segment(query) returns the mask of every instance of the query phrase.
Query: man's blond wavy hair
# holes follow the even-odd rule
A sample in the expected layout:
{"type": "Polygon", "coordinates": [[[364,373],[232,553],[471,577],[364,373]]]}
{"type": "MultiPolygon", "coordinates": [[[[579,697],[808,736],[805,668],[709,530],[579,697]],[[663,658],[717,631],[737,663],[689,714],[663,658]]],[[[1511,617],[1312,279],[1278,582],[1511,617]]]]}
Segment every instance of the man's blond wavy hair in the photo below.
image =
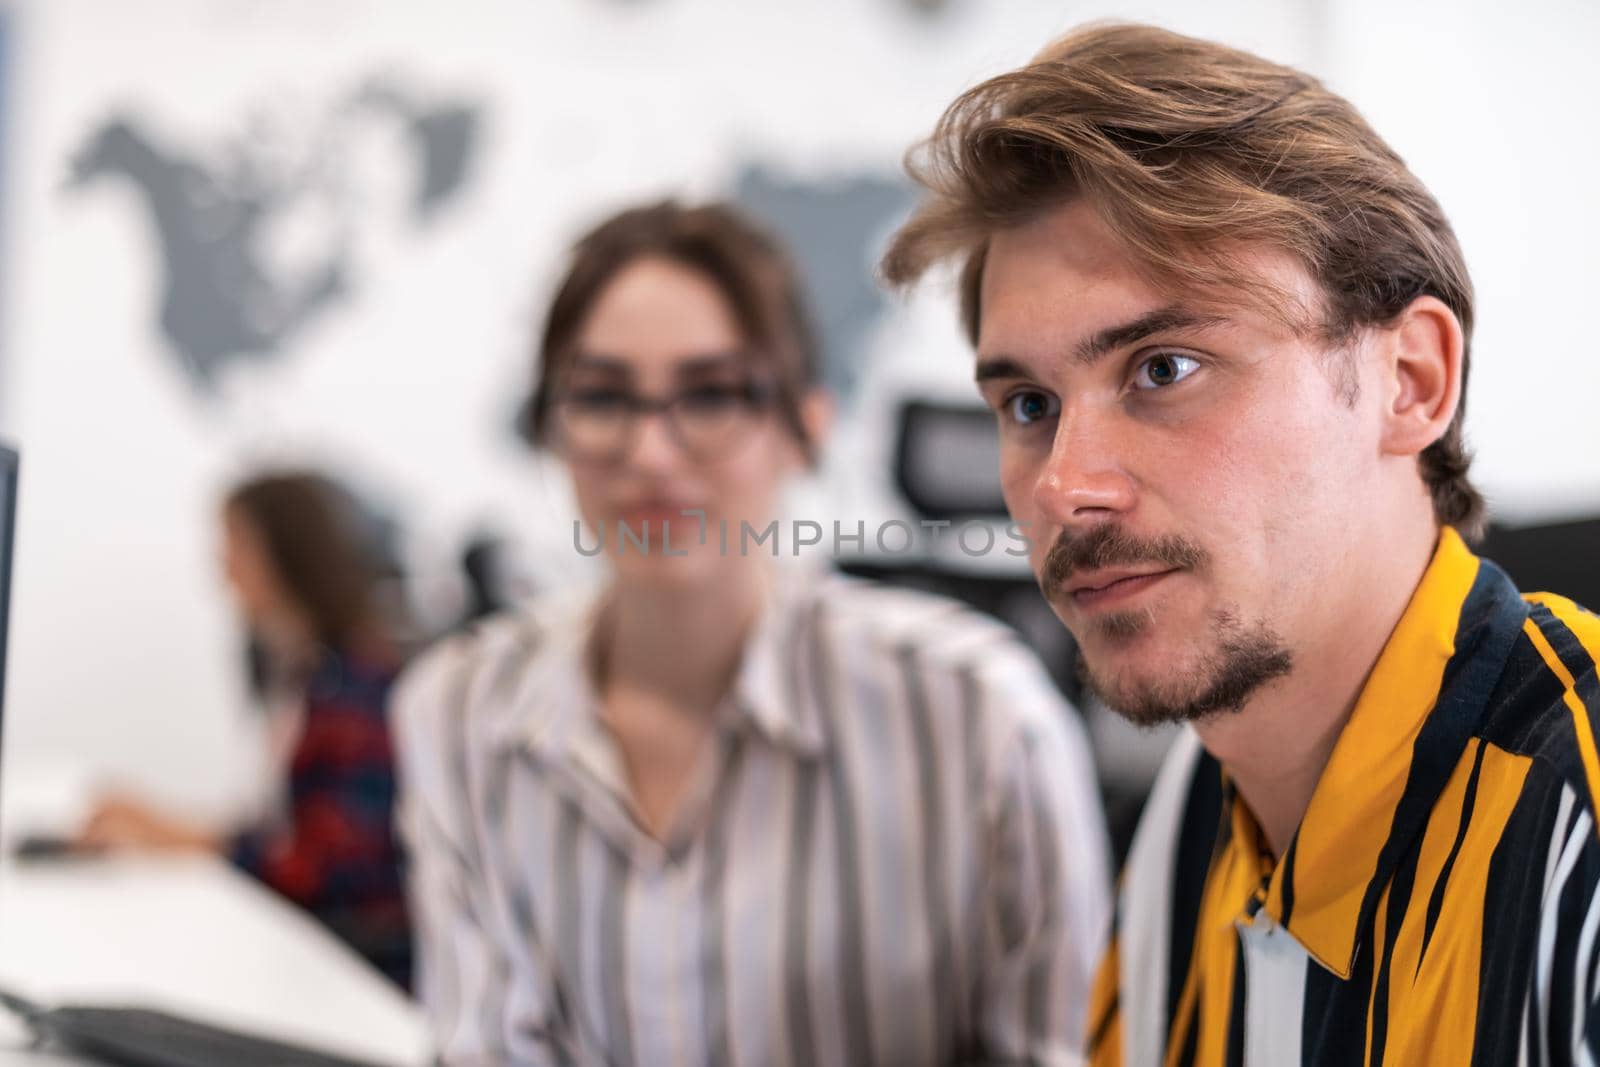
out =
{"type": "MultiPolygon", "coordinates": [[[[894,237],[881,265],[889,283],[907,286],[940,260],[960,261],[963,326],[976,343],[984,262],[990,236],[1077,197],[1089,201],[1151,279],[1185,292],[1239,299],[1237,255],[1253,244],[1292,253],[1318,283],[1325,301],[1315,325],[1332,347],[1394,320],[1417,296],[1433,295],[1455,312],[1470,352],[1473,289],[1457,239],[1436,200],[1349,103],[1306,74],[1245,52],[1148,26],[1117,24],[1084,27],[1056,41],[1024,68],[990,79],[965,93],[948,108],[930,138],[911,152],[907,167],[927,192],[918,210],[894,237]]],[[[1422,453],[1419,464],[1438,521],[1474,537],[1483,526],[1483,499],[1467,478],[1470,459],[1462,437],[1467,353],[1463,356],[1463,400],[1445,434],[1422,453]]]]}

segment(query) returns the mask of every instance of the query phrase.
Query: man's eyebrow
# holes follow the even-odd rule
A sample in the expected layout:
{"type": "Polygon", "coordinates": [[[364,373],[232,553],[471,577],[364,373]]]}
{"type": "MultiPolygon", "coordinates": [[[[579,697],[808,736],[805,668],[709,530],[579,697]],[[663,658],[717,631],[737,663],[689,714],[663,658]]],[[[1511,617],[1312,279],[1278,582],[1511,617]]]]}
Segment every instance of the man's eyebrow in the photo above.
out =
{"type": "Polygon", "coordinates": [[[1135,343],[1154,334],[1171,329],[1211,327],[1228,322],[1227,318],[1213,314],[1206,314],[1171,305],[1147,313],[1127,322],[1106,328],[1079,343],[1073,352],[1074,360],[1081,365],[1089,365],[1115,350],[1135,343]]]}
{"type": "Polygon", "coordinates": [[[981,383],[986,380],[1001,378],[1027,378],[1032,375],[1017,361],[1008,357],[999,356],[988,358],[980,358],[975,367],[974,376],[976,382],[981,383]]]}
{"type": "MultiPolygon", "coordinates": [[[[1175,305],[1171,305],[1148,312],[1130,321],[1105,328],[1080,342],[1073,350],[1073,360],[1082,366],[1092,364],[1111,352],[1167,330],[1208,328],[1230,322],[1225,316],[1198,312],[1175,305]]],[[[978,383],[997,378],[1030,378],[1034,374],[1021,362],[1008,356],[997,356],[978,359],[973,376],[978,383]]]]}

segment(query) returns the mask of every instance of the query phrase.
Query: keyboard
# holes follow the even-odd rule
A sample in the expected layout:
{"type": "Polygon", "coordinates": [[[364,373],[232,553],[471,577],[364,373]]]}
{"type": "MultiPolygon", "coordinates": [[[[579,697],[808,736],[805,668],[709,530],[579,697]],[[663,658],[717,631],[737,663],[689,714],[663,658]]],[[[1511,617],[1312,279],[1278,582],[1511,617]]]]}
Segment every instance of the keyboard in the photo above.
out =
{"type": "Polygon", "coordinates": [[[68,1048],[123,1067],[381,1067],[368,1061],[359,1061],[231,1029],[217,1027],[154,1010],[110,1007],[62,1007],[36,1013],[28,1019],[33,1028],[68,1048]]]}

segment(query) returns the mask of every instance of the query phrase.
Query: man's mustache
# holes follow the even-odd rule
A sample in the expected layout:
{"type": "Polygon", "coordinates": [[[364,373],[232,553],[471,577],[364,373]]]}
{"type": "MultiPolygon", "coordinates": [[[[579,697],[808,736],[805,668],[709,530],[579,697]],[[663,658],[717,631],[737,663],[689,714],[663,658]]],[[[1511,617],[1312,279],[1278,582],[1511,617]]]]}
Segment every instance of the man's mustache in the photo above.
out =
{"type": "Polygon", "coordinates": [[[1038,578],[1041,589],[1048,598],[1059,595],[1063,586],[1075,573],[1111,567],[1154,564],[1173,569],[1196,569],[1208,561],[1208,554],[1198,544],[1184,537],[1172,535],[1156,538],[1142,538],[1130,533],[1116,523],[1103,523],[1082,531],[1063,529],[1046,554],[1038,578]]]}

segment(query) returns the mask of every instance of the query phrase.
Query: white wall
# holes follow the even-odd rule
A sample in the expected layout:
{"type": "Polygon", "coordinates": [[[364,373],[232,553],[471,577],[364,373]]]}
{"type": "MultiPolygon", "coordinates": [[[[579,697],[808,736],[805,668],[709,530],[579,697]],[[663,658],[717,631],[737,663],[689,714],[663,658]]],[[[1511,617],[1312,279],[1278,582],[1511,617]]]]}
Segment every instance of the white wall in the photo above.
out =
{"type": "Polygon", "coordinates": [[[1515,5],[1417,0],[1346,0],[1328,5],[1329,82],[1356,102],[1439,198],[1458,232],[1476,285],[1478,314],[1466,428],[1477,453],[1474,472],[1498,513],[1512,519],[1600,512],[1600,419],[1590,402],[1600,395],[1600,358],[1595,358],[1591,324],[1600,277],[1600,208],[1596,194],[1600,149],[1592,133],[1600,126],[1600,92],[1593,81],[1593,56],[1600,43],[1600,4],[1571,0],[1515,5]]]}
{"type": "MultiPolygon", "coordinates": [[[[1490,494],[1530,516],[1600,505],[1593,399],[1600,386],[1584,320],[1595,280],[1600,224],[1583,197],[1600,161],[1583,58],[1600,36],[1600,14],[1588,3],[1521,5],[1516,25],[1442,4],[1408,13],[1365,0],[1326,7],[1259,0],[1121,5],[953,0],[947,17],[925,22],[898,0],[813,0],[808,4],[698,0],[561,0],[403,5],[390,0],[43,0],[14,4],[0,426],[25,454],[6,743],[7,776],[60,761],[82,764],[215,807],[242,776],[235,630],[215,575],[212,513],[217,489],[261,457],[328,459],[386,499],[407,520],[426,595],[442,596],[446,557],[466,530],[488,519],[524,538],[542,575],[557,578],[571,563],[564,486],[511,448],[504,424],[525,381],[529,333],[566,241],[597,214],[642,195],[719,193],[748,162],[810,177],[888,172],[960,88],[1025,60],[1052,34],[1087,18],[1123,14],[1225,39],[1316,70],[1354,98],[1435,187],[1457,223],[1477,274],[1482,312],[1470,427],[1490,494]],[[354,234],[362,277],[354,298],[299,337],[281,363],[228,375],[218,402],[200,405],[181,384],[153,316],[159,298],[151,231],[127,187],[104,184],[68,196],[60,190],[69,152],[114,109],[134,109],[175,145],[197,151],[241,134],[243,115],[260,112],[292,144],[342,93],[385,70],[433,93],[482,101],[490,123],[475,179],[431,228],[404,225],[401,146],[375,135],[348,148],[346,164],[365,197],[354,234]]],[[[875,333],[858,424],[843,439],[882,449],[870,415],[905,383],[962,389],[968,371],[950,307],[925,297],[875,333]]],[[[870,519],[890,506],[859,463],[833,461],[825,497],[870,519]]],[[[304,250],[333,216],[312,206],[271,235],[285,258],[304,250]]]]}

